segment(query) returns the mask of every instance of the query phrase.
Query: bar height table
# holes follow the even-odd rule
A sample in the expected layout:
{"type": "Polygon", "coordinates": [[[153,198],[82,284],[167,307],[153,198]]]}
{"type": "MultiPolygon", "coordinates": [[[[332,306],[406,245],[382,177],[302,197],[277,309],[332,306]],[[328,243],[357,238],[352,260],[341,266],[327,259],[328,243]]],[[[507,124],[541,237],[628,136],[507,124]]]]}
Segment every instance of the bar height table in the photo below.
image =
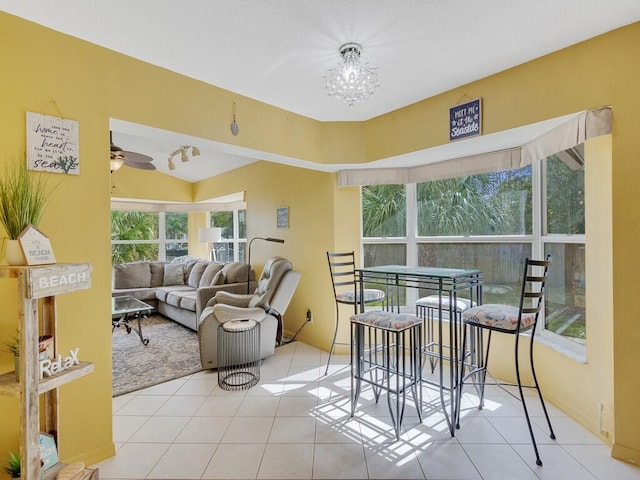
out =
{"type": "MultiPolygon", "coordinates": [[[[387,265],[356,269],[361,288],[370,287],[384,289],[387,295],[385,306],[388,310],[400,312],[401,304],[401,288],[419,288],[420,296],[437,294],[440,299],[437,315],[438,325],[438,341],[439,347],[436,352],[423,345],[422,354],[429,356],[436,356],[438,361],[439,382],[434,382],[423,378],[421,382],[433,384],[439,388],[441,406],[451,435],[455,436],[455,429],[457,410],[457,387],[460,364],[464,359],[464,353],[460,353],[461,343],[461,330],[455,308],[458,297],[466,298],[477,304],[482,304],[482,274],[480,270],[472,269],[460,269],[429,267],[414,267],[399,265],[387,265]],[[445,345],[443,335],[444,317],[448,319],[449,346],[445,345]],[[450,399],[450,404],[448,409],[445,395],[448,391],[450,399]],[[448,361],[447,373],[444,364],[444,360],[448,361]],[[445,380],[448,373],[448,385],[445,380]],[[448,349],[448,355],[443,354],[448,349]]],[[[364,313],[364,305],[360,305],[360,311],[364,313]]]]}

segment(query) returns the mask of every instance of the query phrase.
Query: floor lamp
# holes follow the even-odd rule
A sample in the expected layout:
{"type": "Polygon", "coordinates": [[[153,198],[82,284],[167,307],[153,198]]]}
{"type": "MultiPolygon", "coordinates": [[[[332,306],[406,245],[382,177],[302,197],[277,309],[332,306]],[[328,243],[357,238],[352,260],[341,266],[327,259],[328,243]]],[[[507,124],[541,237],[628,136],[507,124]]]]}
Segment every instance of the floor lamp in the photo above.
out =
{"type": "Polygon", "coordinates": [[[261,240],[269,242],[281,243],[285,243],[284,239],[273,238],[269,237],[255,237],[250,240],[248,245],[248,249],[247,262],[249,267],[247,277],[247,286],[246,293],[249,294],[250,285],[251,269],[251,246],[254,240],[261,240]]]}
{"type": "Polygon", "coordinates": [[[200,242],[205,243],[211,243],[211,248],[210,255],[211,261],[217,262],[217,259],[215,251],[215,246],[214,244],[221,241],[222,228],[216,227],[211,227],[207,228],[199,228],[199,238],[200,242]]]}

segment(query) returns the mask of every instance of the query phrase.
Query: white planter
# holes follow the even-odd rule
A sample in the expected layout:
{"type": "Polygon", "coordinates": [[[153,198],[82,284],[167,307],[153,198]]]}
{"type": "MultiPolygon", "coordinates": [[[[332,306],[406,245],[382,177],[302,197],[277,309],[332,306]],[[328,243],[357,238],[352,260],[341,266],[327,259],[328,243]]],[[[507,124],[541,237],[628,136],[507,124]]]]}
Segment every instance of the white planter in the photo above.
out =
{"type": "Polygon", "coordinates": [[[5,245],[5,258],[8,265],[26,265],[26,260],[22,251],[22,249],[18,240],[6,239],[4,243],[5,245]]]}

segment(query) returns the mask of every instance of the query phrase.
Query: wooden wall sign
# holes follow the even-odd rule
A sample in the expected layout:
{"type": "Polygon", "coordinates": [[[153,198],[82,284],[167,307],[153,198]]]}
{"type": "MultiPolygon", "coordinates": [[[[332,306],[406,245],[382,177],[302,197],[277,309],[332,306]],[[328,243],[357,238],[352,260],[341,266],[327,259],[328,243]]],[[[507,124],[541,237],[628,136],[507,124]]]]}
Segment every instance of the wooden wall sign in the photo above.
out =
{"type": "Polygon", "coordinates": [[[28,298],[40,298],[91,288],[91,265],[87,263],[82,264],[58,264],[50,266],[46,266],[29,269],[29,285],[28,298]]]}
{"type": "Polygon", "coordinates": [[[50,243],[49,239],[37,229],[31,225],[30,225],[23,230],[18,239],[24,254],[27,265],[40,265],[57,263],[50,243]]]}
{"type": "Polygon", "coordinates": [[[26,116],[27,160],[27,169],[47,172],[79,175],[80,171],[79,162],[79,126],[77,121],[44,115],[27,111],[26,116]]]}

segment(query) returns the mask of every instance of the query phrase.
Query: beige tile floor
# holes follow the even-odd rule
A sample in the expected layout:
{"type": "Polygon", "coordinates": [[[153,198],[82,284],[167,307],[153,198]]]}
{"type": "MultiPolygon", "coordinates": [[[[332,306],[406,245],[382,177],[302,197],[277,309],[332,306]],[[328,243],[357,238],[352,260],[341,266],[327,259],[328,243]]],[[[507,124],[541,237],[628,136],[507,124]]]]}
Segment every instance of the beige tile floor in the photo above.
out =
{"type": "Polygon", "coordinates": [[[278,348],[274,356],[263,361],[260,384],[247,391],[227,392],[218,388],[216,371],[206,371],[113,399],[113,432],[117,455],[98,464],[101,479],[390,479],[469,480],[484,479],[509,480],[520,479],[623,480],[640,479],[640,468],[610,458],[609,447],[551,405],[549,409],[558,440],[549,440],[539,409],[534,408],[533,419],[544,466],[537,467],[518,401],[498,389],[488,389],[485,408],[479,412],[472,388],[464,397],[462,425],[454,438],[449,435],[433,390],[425,387],[425,416],[420,424],[414,408],[407,408],[400,441],[395,440],[386,401],[374,402],[370,389],[364,390],[355,418],[350,418],[350,375],[347,357],[337,357],[327,377],[323,377],[326,354],[299,341],[278,348]]]}

